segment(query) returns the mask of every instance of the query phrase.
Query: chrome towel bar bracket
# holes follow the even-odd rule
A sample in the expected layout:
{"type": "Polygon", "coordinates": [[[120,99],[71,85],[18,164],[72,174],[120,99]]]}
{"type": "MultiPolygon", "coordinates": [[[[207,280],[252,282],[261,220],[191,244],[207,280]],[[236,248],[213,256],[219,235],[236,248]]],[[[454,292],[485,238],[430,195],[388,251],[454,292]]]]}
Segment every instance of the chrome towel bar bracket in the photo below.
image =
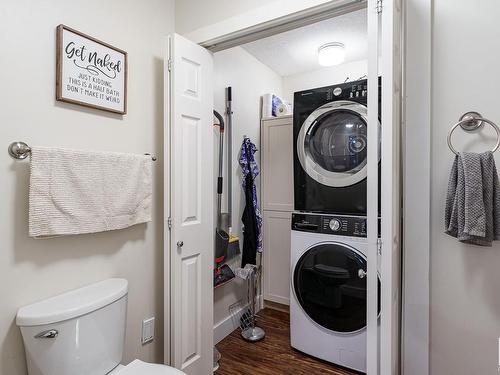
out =
{"type": "Polygon", "coordinates": [[[472,132],[479,129],[483,127],[485,123],[486,123],[492,126],[496,132],[497,141],[494,147],[491,151],[494,152],[500,147],[500,128],[493,122],[487,119],[482,117],[482,115],[477,112],[470,111],[464,114],[460,117],[459,122],[452,126],[448,134],[447,139],[448,146],[452,152],[456,155],[458,155],[458,151],[453,147],[451,140],[452,134],[456,128],[460,126],[464,131],[468,132],[472,132]]]}
{"type": "Polygon", "coordinates": [[[16,159],[20,159],[21,160],[27,158],[31,151],[31,149],[26,143],[22,142],[14,142],[9,145],[8,150],[10,156],[16,159]]]}
{"type": "MultiPolygon", "coordinates": [[[[24,142],[13,142],[8,146],[8,151],[9,155],[15,159],[22,160],[28,157],[31,152],[31,148],[24,142]]],[[[151,156],[152,161],[156,161],[157,157],[156,156],[149,153],[145,153],[145,155],[147,155],[151,156]]]]}

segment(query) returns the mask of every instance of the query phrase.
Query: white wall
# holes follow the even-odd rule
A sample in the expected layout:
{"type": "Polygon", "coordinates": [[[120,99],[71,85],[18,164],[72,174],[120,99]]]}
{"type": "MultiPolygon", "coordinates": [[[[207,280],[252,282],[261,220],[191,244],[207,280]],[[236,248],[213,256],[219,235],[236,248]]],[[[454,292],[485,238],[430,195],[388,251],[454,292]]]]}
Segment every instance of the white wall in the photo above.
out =
{"type": "MultiPolygon", "coordinates": [[[[258,0],[254,1],[236,0],[232,1],[226,0],[207,1],[205,0],[176,0],[176,31],[194,42],[199,43],[207,40],[234,32],[272,20],[298,12],[302,10],[322,5],[329,2],[331,0],[278,0],[270,1],[258,0]]],[[[336,0],[341,2],[344,0],[336,0]]]]}
{"type": "Polygon", "coordinates": [[[163,231],[163,161],[163,71],[164,37],[173,30],[173,0],[150,0],[146,2],[127,0],[72,2],[61,0],[32,1],[18,0],[1,3],[0,12],[0,43],[2,47],[0,66],[3,88],[0,92],[0,139],[2,143],[0,155],[0,236],[2,243],[0,250],[0,375],[26,375],[24,350],[19,330],[15,325],[15,314],[19,307],[62,292],[110,277],[125,277],[130,284],[125,362],[138,358],[150,361],[161,361],[163,356],[163,255],[162,251],[163,231]],[[160,156],[154,167],[154,210],[152,223],[114,232],[38,240],[28,238],[28,200],[29,162],[12,160],[7,153],[7,145],[16,139],[33,145],[116,151],[136,153],[152,152],[160,156]],[[128,115],[120,116],[55,101],[55,29],[60,22],[128,51],[129,60],[128,115]],[[141,319],[156,315],[156,340],[143,347],[140,342],[141,319]]]}
{"type": "Polygon", "coordinates": [[[224,20],[224,19],[232,17],[269,3],[269,0],[255,0],[251,1],[243,0],[221,0],[211,1],[189,0],[175,0],[175,28],[177,33],[181,34],[185,34],[195,30],[224,20]]]}
{"type": "Polygon", "coordinates": [[[293,103],[293,93],[297,91],[306,90],[312,88],[325,86],[342,83],[348,78],[349,81],[353,81],[367,74],[367,60],[350,62],[332,67],[328,67],[308,72],[283,77],[283,95],[285,99],[292,103],[293,103]]]}
{"type": "MultiPolygon", "coordinates": [[[[241,172],[238,161],[239,152],[243,136],[246,135],[260,148],[260,96],[269,92],[281,95],[282,91],[282,78],[265,65],[260,62],[241,47],[237,47],[223,51],[214,54],[214,95],[215,108],[222,115],[225,111],[225,88],[231,85],[233,92],[233,131],[232,136],[233,140],[232,161],[233,214],[232,221],[233,232],[239,236],[241,248],[243,244],[243,238],[241,230],[241,217],[244,207],[244,196],[241,186],[241,172]]],[[[214,321],[216,325],[228,318],[230,314],[229,307],[246,296],[246,285],[237,280],[215,290],[214,321]]],[[[231,262],[231,266],[239,266],[241,261],[239,256],[231,262]]],[[[256,152],[256,158],[260,164],[260,153],[256,152]]],[[[225,197],[224,199],[223,212],[225,209],[225,197]]],[[[214,134],[214,140],[219,136],[214,134]]]]}
{"type": "MultiPolygon", "coordinates": [[[[444,205],[450,167],[454,156],[447,147],[446,138],[450,128],[465,111],[476,110],[498,124],[500,120],[498,64],[500,60],[500,52],[497,42],[500,38],[500,24],[497,19],[500,12],[500,3],[495,0],[473,1],[433,0],[432,88],[431,189],[431,295],[430,369],[432,375],[445,375],[496,374],[498,365],[498,339],[500,335],[500,242],[495,242],[491,249],[461,244],[455,239],[444,234],[444,205]]],[[[494,143],[494,137],[490,137],[491,128],[487,127],[479,134],[466,134],[457,128],[454,143],[457,149],[480,151],[490,148],[494,143]]],[[[495,156],[499,166],[500,158],[498,151],[495,156]]]]}

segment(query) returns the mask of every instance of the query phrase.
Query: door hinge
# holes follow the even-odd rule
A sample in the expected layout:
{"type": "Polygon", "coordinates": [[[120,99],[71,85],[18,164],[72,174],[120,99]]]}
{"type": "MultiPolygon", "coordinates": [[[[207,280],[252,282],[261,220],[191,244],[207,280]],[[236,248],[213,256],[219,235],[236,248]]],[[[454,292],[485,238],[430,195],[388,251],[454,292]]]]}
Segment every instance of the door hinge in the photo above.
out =
{"type": "Polygon", "coordinates": [[[167,222],[168,229],[171,230],[172,226],[172,221],[171,217],[168,217],[167,222]]]}
{"type": "Polygon", "coordinates": [[[377,251],[378,255],[381,255],[382,251],[382,242],[381,238],[378,238],[377,241],[377,251]]]}
{"type": "Polygon", "coordinates": [[[172,67],[173,63],[171,59],[168,59],[167,63],[167,67],[169,72],[172,71],[172,67]]]}
{"type": "Polygon", "coordinates": [[[377,0],[376,10],[378,14],[381,14],[382,12],[383,4],[383,0],[377,0]]]}

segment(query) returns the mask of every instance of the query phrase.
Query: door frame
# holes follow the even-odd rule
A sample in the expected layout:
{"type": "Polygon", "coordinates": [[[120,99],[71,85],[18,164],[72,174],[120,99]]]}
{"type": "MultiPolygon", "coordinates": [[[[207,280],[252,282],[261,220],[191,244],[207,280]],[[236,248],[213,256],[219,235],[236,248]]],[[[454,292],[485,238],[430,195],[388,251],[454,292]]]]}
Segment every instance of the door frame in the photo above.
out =
{"type": "Polygon", "coordinates": [[[163,360],[164,364],[171,365],[171,350],[172,346],[171,327],[171,274],[171,224],[171,186],[170,182],[171,164],[171,141],[172,107],[172,88],[170,76],[170,58],[172,55],[171,37],[167,35],[164,39],[164,51],[165,58],[163,63],[164,95],[164,102],[165,104],[163,116],[164,132],[163,136],[164,152],[163,178],[164,184],[164,219],[163,224],[164,240],[163,238],[164,272],[163,283],[164,289],[163,293],[164,297],[164,327],[163,331],[164,339],[163,354],[164,358],[163,360]],[[169,145],[167,150],[164,145],[169,145]]]}
{"type": "Polygon", "coordinates": [[[276,13],[271,19],[265,20],[261,20],[258,16],[254,15],[246,18],[248,24],[244,28],[239,25],[235,28],[230,25],[222,25],[214,30],[204,29],[185,35],[190,39],[202,46],[213,52],[224,50],[291,30],[358,10],[366,8],[368,0],[331,0],[329,1],[315,1],[320,5],[310,6],[312,5],[302,6],[298,9],[287,1],[281,4],[280,10],[283,14],[276,13]]]}
{"type": "Polygon", "coordinates": [[[431,167],[432,59],[432,0],[406,0],[404,9],[405,23],[403,41],[404,48],[403,55],[403,132],[401,145],[403,149],[403,252],[402,271],[403,275],[402,296],[402,328],[401,349],[402,375],[428,375],[430,371],[430,239],[431,167]]]}
{"type": "MultiPolygon", "coordinates": [[[[420,225],[429,222],[430,214],[430,159],[431,69],[431,40],[432,0],[407,0],[404,4],[402,26],[403,37],[402,122],[401,146],[402,150],[403,238],[402,254],[401,349],[401,373],[407,375],[427,375],[429,371],[429,277],[430,225],[420,225]],[[408,301],[417,301],[417,305],[407,306],[408,301]]],[[[212,28],[203,28],[184,35],[213,52],[234,47],[242,44],[330,18],[366,7],[367,0],[334,0],[332,1],[316,1],[317,5],[308,8],[301,5],[302,9],[287,9],[290,13],[279,15],[275,14],[275,18],[266,20],[250,19],[250,25],[231,28],[230,22],[217,24],[212,28]]],[[[170,202],[165,199],[165,249],[169,249],[169,232],[167,222],[170,210],[170,202]]],[[[168,276],[164,281],[165,311],[170,311],[169,290],[170,284],[168,276]]],[[[169,142],[169,111],[164,111],[166,128],[164,134],[165,140],[169,142]]],[[[170,156],[165,152],[164,174],[169,177],[170,165],[170,156]]],[[[165,318],[164,329],[165,338],[170,337],[170,320],[165,318]]],[[[165,345],[165,364],[170,362],[170,345],[165,345]]],[[[169,87],[165,86],[165,103],[169,103],[169,87]]],[[[165,269],[170,269],[169,255],[164,260],[165,269]]],[[[165,61],[164,75],[168,75],[168,67],[165,61]]],[[[169,191],[169,184],[165,183],[165,193],[169,191]]]]}

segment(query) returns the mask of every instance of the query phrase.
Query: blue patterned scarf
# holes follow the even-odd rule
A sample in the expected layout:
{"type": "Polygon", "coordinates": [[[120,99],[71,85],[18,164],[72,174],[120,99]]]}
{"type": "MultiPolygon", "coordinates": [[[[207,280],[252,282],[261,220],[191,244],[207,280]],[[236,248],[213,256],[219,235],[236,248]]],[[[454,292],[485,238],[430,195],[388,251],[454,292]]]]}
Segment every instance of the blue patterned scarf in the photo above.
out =
{"type": "Polygon", "coordinates": [[[257,251],[262,253],[262,216],[260,211],[255,183],[255,179],[260,173],[259,167],[255,159],[254,155],[257,150],[256,146],[251,141],[249,138],[245,137],[241,147],[239,161],[242,171],[242,185],[244,190],[246,187],[246,177],[250,172],[253,183],[252,190],[253,206],[255,211],[258,235],[257,240],[257,251]]]}

